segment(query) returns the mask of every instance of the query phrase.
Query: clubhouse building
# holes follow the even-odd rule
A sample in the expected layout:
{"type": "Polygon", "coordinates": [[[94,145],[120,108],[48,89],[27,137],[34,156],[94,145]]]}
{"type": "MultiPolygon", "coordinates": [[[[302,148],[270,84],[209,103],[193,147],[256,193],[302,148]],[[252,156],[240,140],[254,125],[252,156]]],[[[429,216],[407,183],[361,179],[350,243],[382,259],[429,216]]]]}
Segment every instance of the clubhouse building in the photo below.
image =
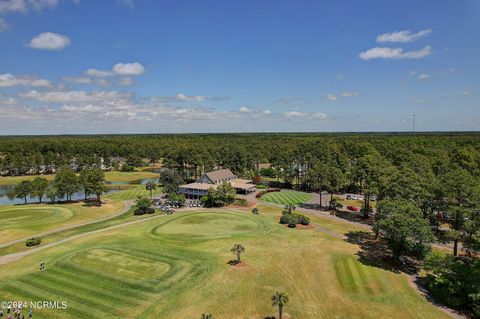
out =
{"type": "Polygon", "coordinates": [[[194,199],[199,198],[207,194],[209,188],[215,188],[222,183],[227,182],[235,189],[237,193],[249,194],[255,191],[256,187],[251,180],[240,179],[235,175],[228,169],[223,169],[205,173],[203,176],[202,176],[194,183],[179,186],[178,193],[183,194],[189,199],[194,199]]]}

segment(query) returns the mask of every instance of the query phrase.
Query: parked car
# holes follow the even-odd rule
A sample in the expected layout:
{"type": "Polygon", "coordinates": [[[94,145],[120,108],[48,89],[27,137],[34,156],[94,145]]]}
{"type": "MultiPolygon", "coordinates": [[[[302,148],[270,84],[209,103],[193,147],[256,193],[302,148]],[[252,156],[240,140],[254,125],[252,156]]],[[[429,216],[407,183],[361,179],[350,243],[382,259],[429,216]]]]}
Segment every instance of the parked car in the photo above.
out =
{"type": "Polygon", "coordinates": [[[348,208],[346,209],[353,211],[358,212],[360,209],[357,207],[350,205],[346,207],[348,208]]]}

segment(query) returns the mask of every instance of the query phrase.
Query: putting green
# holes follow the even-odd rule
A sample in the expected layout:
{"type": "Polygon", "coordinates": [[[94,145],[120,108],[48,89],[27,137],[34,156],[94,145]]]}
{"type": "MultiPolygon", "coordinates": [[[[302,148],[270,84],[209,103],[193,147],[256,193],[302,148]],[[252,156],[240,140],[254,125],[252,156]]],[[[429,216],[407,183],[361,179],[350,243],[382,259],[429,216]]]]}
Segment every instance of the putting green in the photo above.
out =
{"type": "Polygon", "coordinates": [[[290,204],[301,204],[306,202],[311,199],[311,195],[307,193],[295,191],[283,191],[279,192],[271,192],[266,194],[261,197],[261,200],[268,202],[285,205],[290,204]]]}
{"type": "Polygon", "coordinates": [[[123,278],[140,281],[153,279],[161,277],[169,268],[168,264],[160,262],[154,260],[107,249],[92,249],[78,254],[70,259],[71,263],[76,264],[83,264],[93,271],[107,275],[112,275],[121,279],[123,278]]]}
{"type": "Polygon", "coordinates": [[[220,213],[197,213],[188,215],[181,216],[165,224],[158,226],[153,229],[152,233],[158,235],[167,235],[177,239],[186,238],[212,238],[229,237],[254,233],[262,227],[260,223],[242,214],[220,213]]]}

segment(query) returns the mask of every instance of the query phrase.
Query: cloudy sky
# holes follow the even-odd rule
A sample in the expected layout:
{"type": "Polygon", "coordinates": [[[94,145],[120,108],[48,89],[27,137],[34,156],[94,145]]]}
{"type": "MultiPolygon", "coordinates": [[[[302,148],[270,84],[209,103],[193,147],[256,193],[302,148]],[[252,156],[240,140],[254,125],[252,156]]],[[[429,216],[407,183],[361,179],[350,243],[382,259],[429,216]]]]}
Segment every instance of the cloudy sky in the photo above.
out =
{"type": "Polygon", "coordinates": [[[366,1],[248,0],[0,0],[0,134],[127,133],[299,131],[410,131],[414,113],[418,130],[480,130],[480,0],[438,0],[366,1]]]}

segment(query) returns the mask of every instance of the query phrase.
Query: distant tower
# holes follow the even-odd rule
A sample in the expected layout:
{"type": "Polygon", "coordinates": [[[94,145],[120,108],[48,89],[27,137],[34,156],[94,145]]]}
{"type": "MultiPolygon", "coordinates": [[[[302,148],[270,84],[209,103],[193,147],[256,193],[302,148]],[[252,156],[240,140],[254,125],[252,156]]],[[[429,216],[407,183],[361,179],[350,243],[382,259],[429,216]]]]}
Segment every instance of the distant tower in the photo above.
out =
{"type": "Polygon", "coordinates": [[[416,116],[414,113],[412,116],[412,131],[415,132],[415,120],[416,116]]]}

